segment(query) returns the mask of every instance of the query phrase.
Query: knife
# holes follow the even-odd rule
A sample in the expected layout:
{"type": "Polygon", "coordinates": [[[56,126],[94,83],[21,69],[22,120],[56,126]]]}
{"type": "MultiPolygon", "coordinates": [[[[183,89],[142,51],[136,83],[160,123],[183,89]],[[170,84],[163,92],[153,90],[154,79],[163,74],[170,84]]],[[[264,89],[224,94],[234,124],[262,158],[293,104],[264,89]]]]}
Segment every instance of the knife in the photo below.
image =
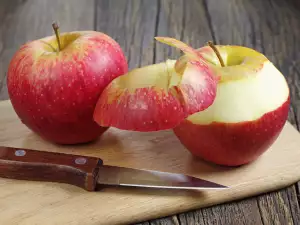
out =
{"type": "Polygon", "coordinates": [[[102,186],[127,186],[153,188],[186,189],[202,190],[205,189],[223,189],[228,187],[209,181],[181,174],[170,173],[150,170],[144,170],[120,167],[116,166],[104,165],[102,160],[99,158],[68,154],[41,151],[30,149],[23,149],[7,147],[0,147],[0,177],[4,178],[36,181],[55,182],[64,183],[80,187],[88,191],[95,191],[102,186]]]}

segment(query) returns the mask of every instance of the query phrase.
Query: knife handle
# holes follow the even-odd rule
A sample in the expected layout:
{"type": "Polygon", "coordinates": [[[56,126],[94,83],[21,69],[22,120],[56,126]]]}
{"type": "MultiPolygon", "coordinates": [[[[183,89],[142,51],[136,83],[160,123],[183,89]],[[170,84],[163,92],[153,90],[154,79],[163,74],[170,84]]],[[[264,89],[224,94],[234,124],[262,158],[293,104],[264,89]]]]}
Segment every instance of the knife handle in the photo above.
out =
{"type": "Polygon", "coordinates": [[[65,183],[77,186],[83,188],[88,191],[94,191],[96,187],[98,174],[99,170],[99,166],[103,165],[103,161],[98,158],[75,155],[50,152],[40,151],[28,149],[24,149],[5,147],[0,147],[0,177],[12,179],[37,181],[54,182],[65,183]]]}

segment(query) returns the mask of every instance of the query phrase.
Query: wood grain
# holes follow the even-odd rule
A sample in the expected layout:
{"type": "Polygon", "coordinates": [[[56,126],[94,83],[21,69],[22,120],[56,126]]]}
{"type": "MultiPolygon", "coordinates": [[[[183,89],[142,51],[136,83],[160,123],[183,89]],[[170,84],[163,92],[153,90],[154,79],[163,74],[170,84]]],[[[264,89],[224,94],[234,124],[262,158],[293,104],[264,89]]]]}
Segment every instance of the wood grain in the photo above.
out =
{"type": "MultiPolygon", "coordinates": [[[[284,188],[294,183],[300,179],[299,147],[300,143],[299,132],[287,123],[281,135],[268,151],[256,161],[246,166],[235,168],[229,168],[213,165],[192,157],[179,142],[179,141],[171,131],[166,131],[145,133],[124,131],[111,128],[96,142],[85,145],[67,146],[55,145],[40,138],[24,126],[15,114],[9,101],[0,102],[0,145],[4,146],[64,153],[70,153],[85,156],[93,156],[101,158],[106,165],[155,170],[185,174],[219,183],[231,187],[221,191],[213,190],[198,192],[151,189],[115,188],[106,188],[98,192],[87,192],[73,186],[56,183],[49,184],[45,182],[34,182],[0,179],[0,213],[1,221],[6,224],[38,224],[42,222],[46,225],[55,223],[60,224],[125,224],[144,221],[151,219],[161,218],[163,219],[149,222],[170,221],[163,217],[202,208],[243,199],[284,188]],[[16,205],[20,207],[11,207],[16,205]]],[[[211,210],[219,213],[221,220],[234,224],[239,221],[239,217],[235,217],[224,219],[224,216],[239,212],[243,212],[245,216],[241,221],[246,221],[245,225],[258,221],[250,217],[258,213],[250,206],[247,211],[244,204],[240,207],[224,205],[211,210]]],[[[210,211],[202,211],[204,219],[210,213],[204,214],[210,211]]],[[[207,221],[213,223],[214,218],[210,217],[207,221]]]]}
{"type": "MultiPolygon", "coordinates": [[[[13,52],[25,41],[52,34],[51,25],[52,20],[58,20],[63,30],[84,29],[96,29],[106,32],[117,40],[125,51],[129,61],[130,68],[162,61],[169,57],[174,58],[181,53],[175,49],[155,42],[153,37],[157,35],[165,35],[172,36],[185,41],[195,47],[199,47],[210,39],[222,44],[240,44],[255,48],[268,56],[287,78],[291,90],[292,100],[290,111],[289,120],[294,126],[299,128],[300,108],[300,100],[299,89],[300,85],[299,38],[300,20],[299,15],[300,5],[298,0],[271,0],[265,1],[219,0],[191,0],[184,4],[183,0],[146,1],[132,0],[121,1],[113,0],[96,0],[96,7],[94,7],[94,0],[85,1],[75,0],[55,0],[51,1],[41,0],[13,0],[0,2],[0,100],[8,98],[5,80],[6,69],[13,52]]],[[[197,222],[201,224],[239,224],[240,220],[245,224],[299,224],[299,205],[297,201],[299,186],[291,186],[290,188],[257,197],[207,208],[180,215],[147,222],[145,224],[193,224],[197,222]]]]}
{"type": "Polygon", "coordinates": [[[125,1],[113,0],[108,1],[104,0],[98,0],[96,7],[97,11],[96,30],[103,32],[109,35],[119,43],[128,59],[129,67],[131,69],[142,66],[152,64],[154,56],[153,47],[154,49],[154,39],[159,9],[159,2],[156,0],[151,1],[145,0],[123,0],[125,1]]]}
{"type": "Polygon", "coordinates": [[[258,199],[258,203],[261,210],[262,219],[264,224],[272,224],[276,225],[287,224],[298,224],[300,220],[299,216],[299,206],[296,200],[297,199],[295,191],[295,185],[284,190],[276,192],[270,193],[265,196],[260,196],[258,199]]]}
{"type": "MultiPolygon", "coordinates": [[[[211,40],[212,36],[206,14],[203,1],[194,0],[190,0],[187,5],[184,0],[164,0],[166,1],[161,1],[159,19],[157,27],[157,31],[156,36],[166,36],[173,37],[182,41],[190,45],[195,48],[205,45],[207,41],[211,40]],[[201,21],[201,26],[200,26],[194,22],[201,21]]],[[[160,62],[165,60],[169,58],[175,59],[183,53],[177,49],[160,43],[156,43],[156,47],[155,52],[156,55],[155,62],[160,62]]]]}
{"type": "Polygon", "coordinates": [[[4,14],[0,24],[0,49],[3,48],[0,52],[0,101],[8,98],[5,76],[9,62],[15,51],[25,42],[53,34],[51,25],[54,20],[58,21],[61,27],[61,32],[76,30],[80,29],[91,30],[94,28],[94,0],[80,1],[82,0],[68,0],[64,1],[58,0],[14,0],[10,1],[1,1],[0,5],[5,6],[4,14]]]}
{"type": "Polygon", "coordinates": [[[238,201],[233,204],[223,204],[217,207],[211,207],[198,211],[194,212],[190,212],[186,214],[182,214],[179,216],[181,224],[182,225],[196,224],[203,225],[218,225],[237,224],[242,225],[240,224],[251,225],[258,225],[263,224],[261,220],[260,214],[257,203],[254,197],[249,199],[246,199],[242,201],[238,201]]]}

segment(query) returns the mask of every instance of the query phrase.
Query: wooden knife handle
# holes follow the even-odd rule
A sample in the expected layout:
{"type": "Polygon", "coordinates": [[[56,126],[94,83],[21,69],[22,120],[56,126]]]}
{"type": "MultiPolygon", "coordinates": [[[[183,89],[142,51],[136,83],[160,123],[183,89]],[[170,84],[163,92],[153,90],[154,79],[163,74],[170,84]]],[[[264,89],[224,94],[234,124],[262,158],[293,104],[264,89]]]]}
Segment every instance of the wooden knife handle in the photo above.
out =
{"type": "Polygon", "coordinates": [[[94,191],[96,187],[99,168],[103,163],[102,159],[91,157],[58,153],[16,148],[4,147],[0,147],[0,177],[12,179],[40,181],[65,183],[78,186],[87,190],[88,191],[94,191]]]}

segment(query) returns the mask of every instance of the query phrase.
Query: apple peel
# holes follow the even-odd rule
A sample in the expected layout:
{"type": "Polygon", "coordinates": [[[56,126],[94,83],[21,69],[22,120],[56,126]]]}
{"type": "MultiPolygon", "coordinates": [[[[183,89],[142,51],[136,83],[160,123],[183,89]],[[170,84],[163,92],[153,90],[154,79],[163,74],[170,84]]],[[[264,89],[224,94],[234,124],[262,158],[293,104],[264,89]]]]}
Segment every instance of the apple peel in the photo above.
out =
{"type": "Polygon", "coordinates": [[[192,48],[188,45],[187,44],[180,41],[176,39],[168,37],[155,37],[156,40],[160,42],[177,48],[184,52],[190,59],[192,59],[199,60],[197,59],[202,58],[204,57],[200,56],[196,50],[192,48]]]}
{"type": "Polygon", "coordinates": [[[193,60],[202,63],[202,66],[207,66],[207,64],[204,58],[201,54],[191,47],[185,43],[182,42],[176,39],[168,37],[155,37],[156,40],[160,42],[179,49],[185,53],[185,55],[179,58],[176,62],[174,67],[176,72],[182,74],[186,67],[188,63],[192,63],[193,60]]]}
{"type": "Polygon", "coordinates": [[[175,39],[157,37],[158,41],[177,47],[187,54],[185,65],[180,72],[175,67],[179,60],[168,60],[164,62],[134,69],[123,75],[113,80],[104,90],[100,96],[94,111],[94,119],[100,126],[107,127],[115,127],[119,129],[145,132],[172,129],[190,115],[208,108],[213,102],[216,96],[217,80],[212,71],[194,49],[187,45],[175,39]]]}

